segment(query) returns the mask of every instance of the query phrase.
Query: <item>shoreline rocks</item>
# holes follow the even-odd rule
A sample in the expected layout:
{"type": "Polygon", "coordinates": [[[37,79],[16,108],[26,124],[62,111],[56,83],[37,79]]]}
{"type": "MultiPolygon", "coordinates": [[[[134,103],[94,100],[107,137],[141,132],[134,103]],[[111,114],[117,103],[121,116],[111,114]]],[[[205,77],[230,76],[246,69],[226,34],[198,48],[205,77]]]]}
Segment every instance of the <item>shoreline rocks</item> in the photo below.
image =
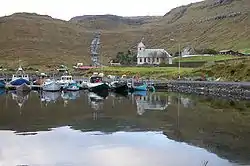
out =
{"type": "Polygon", "coordinates": [[[198,81],[167,81],[169,82],[156,84],[156,89],[164,89],[169,91],[176,92],[192,94],[210,96],[221,97],[226,98],[243,99],[245,100],[250,99],[250,82],[218,82],[198,81]]]}

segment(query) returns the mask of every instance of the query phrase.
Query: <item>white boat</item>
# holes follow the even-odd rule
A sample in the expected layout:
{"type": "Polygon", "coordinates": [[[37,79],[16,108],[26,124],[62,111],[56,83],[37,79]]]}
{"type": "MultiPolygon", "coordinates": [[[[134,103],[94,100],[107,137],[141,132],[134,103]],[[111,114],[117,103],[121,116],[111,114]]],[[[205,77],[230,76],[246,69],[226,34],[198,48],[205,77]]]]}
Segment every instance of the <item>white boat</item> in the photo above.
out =
{"type": "Polygon", "coordinates": [[[45,91],[60,91],[61,89],[61,87],[59,83],[58,83],[54,80],[46,79],[42,85],[42,90],[45,91]]]}
{"type": "Polygon", "coordinates": [[[90,91],[97,92],[108,90],[110,88],[109,85],[103,82],[103,75],[101,75],[102,73],[98,75],[99,74],[95,73],[90,77],[88,84],[87,82],[87,86],[90,91]]]}
{"type": "Polygon", "coordinates": [[[70,84],[73,83],[75,83],[75,81],[74,81],[72,76],[70,75],[65,75],[61,76],[61,79],[57,81],[55,81],[59,84],[60,84],[61,87],[64,88],[70,84]]]}
{"type": "Polygon", "coordinates": [[[26,74],[25,73],[21,66],[20,66],[15,74],[12,75],[12,80],[11,78],[10,84],[16,88],[17,90],[22,91],[26,91],[31,90],[29,76],[26,74]]]}

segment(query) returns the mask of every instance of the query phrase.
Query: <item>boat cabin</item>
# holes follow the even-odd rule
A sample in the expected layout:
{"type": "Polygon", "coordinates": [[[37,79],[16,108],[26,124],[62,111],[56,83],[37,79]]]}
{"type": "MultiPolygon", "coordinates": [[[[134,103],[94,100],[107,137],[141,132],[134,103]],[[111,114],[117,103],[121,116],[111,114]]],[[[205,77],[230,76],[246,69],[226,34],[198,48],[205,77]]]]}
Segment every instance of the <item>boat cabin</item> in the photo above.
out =
{"type": "Polygon", "coordinates": [[[20,79],[21,78],[26,80],[29,81],[29,76],[28,75],[24,73],[23,69],[20,67],[19,67],[15,75],[14,73],[12,76],[12,80],[20,79]]]}
{"type": "Polygon", "coordinates": [[[99,83],[103,81],[102,78],[103,77],[97,76],[94,76],[90,77],[90,83],[99,83]]]}
{"type": "Polygon", "coordinates": [[[72,76],[61,76],[61,80],[64,81],[72,81],[73,80],[72,76]]]}

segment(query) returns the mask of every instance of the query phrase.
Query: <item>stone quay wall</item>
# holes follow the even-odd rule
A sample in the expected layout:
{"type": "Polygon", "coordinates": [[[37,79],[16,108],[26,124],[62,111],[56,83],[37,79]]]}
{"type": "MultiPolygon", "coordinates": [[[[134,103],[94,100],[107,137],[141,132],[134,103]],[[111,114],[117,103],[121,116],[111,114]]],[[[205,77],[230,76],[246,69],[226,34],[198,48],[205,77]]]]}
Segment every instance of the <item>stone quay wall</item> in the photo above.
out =
{"type": "Polygon", "coordinates": [[[175,92],[185,93],[201,95],[212,96],[241,99],[250,99],[250,82],[218,82],[198,81],[168,81],[164,83],[155,83],[155,85],[156,89],[161,90],[165,90],[175,92]]]}

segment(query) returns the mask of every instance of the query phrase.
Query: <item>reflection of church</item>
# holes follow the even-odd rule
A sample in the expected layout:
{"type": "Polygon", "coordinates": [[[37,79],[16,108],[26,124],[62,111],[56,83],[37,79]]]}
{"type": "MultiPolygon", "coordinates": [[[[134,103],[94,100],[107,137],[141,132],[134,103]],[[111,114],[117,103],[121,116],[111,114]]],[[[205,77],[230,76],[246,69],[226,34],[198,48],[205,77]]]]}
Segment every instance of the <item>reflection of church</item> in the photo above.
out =
{"type": "Polygon", "coordinates": [[[141,95],[134,95],[133,93],[132,98],[132,100],[135,100],[137,108],[137,112],[140,116],[141,115],[146,111],[152,111],[154,110],[163,111],[167,108],[170,103],[170,97],[163,97],[159,95],[155,94],[141,95]]]}

